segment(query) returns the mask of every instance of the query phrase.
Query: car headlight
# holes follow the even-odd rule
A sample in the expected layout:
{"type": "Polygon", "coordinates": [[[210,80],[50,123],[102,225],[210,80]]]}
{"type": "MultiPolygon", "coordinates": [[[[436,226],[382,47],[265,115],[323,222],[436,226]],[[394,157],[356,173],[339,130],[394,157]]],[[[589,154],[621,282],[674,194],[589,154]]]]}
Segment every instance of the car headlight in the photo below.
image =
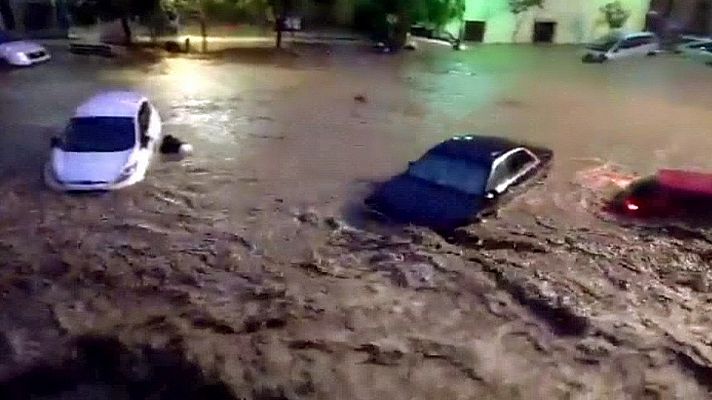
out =
{"type": "Polygon", "coordinates": [[[129,178],[136,172],[137,168],[137,163],[133,163],[123,169],[118,179],[118,181],[123,181],[129,178]]]}

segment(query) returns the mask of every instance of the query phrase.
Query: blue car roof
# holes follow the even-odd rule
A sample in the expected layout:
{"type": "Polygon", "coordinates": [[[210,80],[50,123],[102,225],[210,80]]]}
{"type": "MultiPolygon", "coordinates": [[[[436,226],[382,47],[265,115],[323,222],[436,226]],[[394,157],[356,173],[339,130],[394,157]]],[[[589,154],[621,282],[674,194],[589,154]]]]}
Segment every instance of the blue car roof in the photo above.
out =
{"type": "Polygon", "coordinates": [[[447,140],[437,145],[428,151],[425,155],[437,155],[447,157],[464,159],[470,161],[486,165],[491,165],[497,157],[506,152],[522,146],[521,145],[507,139],[490,136],[458,136],[447,140]]]}

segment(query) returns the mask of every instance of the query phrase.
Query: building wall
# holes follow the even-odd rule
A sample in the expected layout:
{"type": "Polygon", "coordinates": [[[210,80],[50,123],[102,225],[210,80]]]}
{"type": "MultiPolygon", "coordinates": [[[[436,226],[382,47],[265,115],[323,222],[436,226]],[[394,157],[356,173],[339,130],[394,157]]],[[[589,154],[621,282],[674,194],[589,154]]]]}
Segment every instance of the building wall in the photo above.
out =
{"type": "MultiPolygon", "coordinates": [[[[579,43],[594,40],[609,31],[598,8],[612,0],[545,0],[544,9],[534,8],[522,14],[523,23],[514,41],[523,43],[532,41],[534,22],[553,22],[557,24],[554,39],[554,43],[579,43]]],[[[484,42],[493,43],[508,43],[513,41],[512,35],[515,29],[516,18],[509,10],[507,0],[468,0],[466,6],[465,21],[486,21],[486,26],[484,42]]],[[[622,0],[625,6],[633,13],[626,24],[625,29],[632,30],[642,30],[645,24],[645,18],[649,8],[650,0],[622,0]]],[[[456,34],[459,29],[459,25],[453,24],[447,29],[456,34]]]]}

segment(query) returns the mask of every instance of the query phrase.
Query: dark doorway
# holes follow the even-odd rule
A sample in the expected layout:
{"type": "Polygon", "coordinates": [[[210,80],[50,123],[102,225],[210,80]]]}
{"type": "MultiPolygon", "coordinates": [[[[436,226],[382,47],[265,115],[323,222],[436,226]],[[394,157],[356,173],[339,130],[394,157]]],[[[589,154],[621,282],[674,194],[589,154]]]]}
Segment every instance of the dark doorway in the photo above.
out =
{"type": "Polygon", "coordinates": [[[9,0],[0,0],[0,17],[2,18],[4,27],[9,30],[15,30],[15,21],[12,9],[9,4],[9,0]]]}
{"type": "Polygon", "coordinates": [[[485,30],[486,25],[484,21],[466,21],[465,24],[464,40],[474,42],[483,42],[484,38],[485,30]]]}
{"type": "Polygon", "coordinates": [[[27,3],[24,18],[25,29],[29,31],[47,29],[52,27],[52,21],[54,14],[53,6],[49,3],[27,3]]]}
{"type": "Polygon", "coordinates": [[[554,38],[556,27],[556,22],[535,22],[534,26],[533,41],[535,43],[552,43],[554,38]]]}

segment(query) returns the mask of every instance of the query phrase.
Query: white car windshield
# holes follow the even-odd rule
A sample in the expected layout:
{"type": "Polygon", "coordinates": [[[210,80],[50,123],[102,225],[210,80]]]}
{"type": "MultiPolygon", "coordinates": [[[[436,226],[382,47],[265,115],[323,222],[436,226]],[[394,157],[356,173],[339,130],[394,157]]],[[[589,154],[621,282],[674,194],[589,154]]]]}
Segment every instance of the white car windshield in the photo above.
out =
{"type": "Polygon", "coordinates": [[[69,152],[108,152],[125,151],[131,149],[134,145],[136,140],[135,133],[134,120],[129,117],[85,117],[81,118],[75,118],[71,120],[66,129],[63,150],[69,152]]]}
{"type": "Polygon", "coordinates": [[[608,51],[620,41],[620,37],[616,36],[607,36],[602,38],[595,42],[588,45],[587,48],[592,50],[606,52],[608,51]]]}
{"type": "Polygon", "coordinates": [[[425,156],[411,165],[408,171],[408,175],[442,186],[448,187],[463,192],[473,195],[484,195],[487,181],[489,175],[490,169],[486,166],[463,159],[451,158],[432,155],[434,156],[425,156]]]}

